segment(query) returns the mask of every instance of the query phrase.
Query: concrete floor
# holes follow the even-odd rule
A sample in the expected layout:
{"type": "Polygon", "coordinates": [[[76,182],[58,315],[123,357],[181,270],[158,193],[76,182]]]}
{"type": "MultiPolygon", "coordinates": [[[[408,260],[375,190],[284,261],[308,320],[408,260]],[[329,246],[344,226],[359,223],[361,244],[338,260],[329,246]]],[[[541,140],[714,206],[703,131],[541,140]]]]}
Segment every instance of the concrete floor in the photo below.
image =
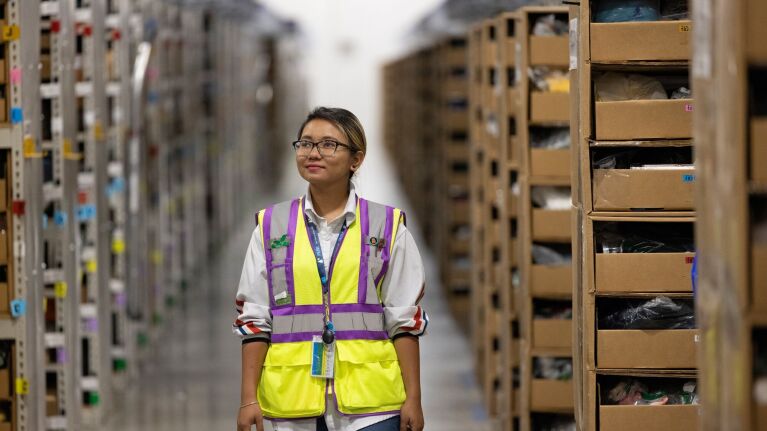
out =
{"type": "MultiPolygon", "coordinates": [[[[238,231],[210,261],[210,266],[202,271],[173,318],[166,321],[162,343],[153,347],[150,357],[143,366],[141,377],[116,399],[118,406],[105,429],[118,431],[149,430],[155,431],[234,430],[239,402],[240,372],[240,341],[231,333],[230,326],[235,316],[234,299],[245,251],[252,227],[251,217],[247,215],[238,231]]],[[[422,387],[427,430],[456,431],[491,429],[474,379],[470,346],[454,321],[442,296],[433,259],[423,245],[421,249],[427,268],[427,294],[423,302],[431,318],[428,335],[422,338],[422,387]]]]}

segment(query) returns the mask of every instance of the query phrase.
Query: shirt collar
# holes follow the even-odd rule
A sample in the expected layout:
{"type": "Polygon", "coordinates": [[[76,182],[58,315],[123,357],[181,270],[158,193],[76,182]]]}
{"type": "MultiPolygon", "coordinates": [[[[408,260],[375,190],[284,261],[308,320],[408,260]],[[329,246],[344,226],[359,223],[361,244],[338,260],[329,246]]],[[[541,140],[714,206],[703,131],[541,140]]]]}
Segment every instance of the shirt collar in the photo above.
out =
{"type": "MultiPolygon", "coordinates": [[[[355,220],[356,216],[357,197],[354,185],[350,183],[350,189],[349,193],[342,217],[346,220],[346,224],[349,225],[355,220]]],[[[308,186],[305,194],[304,205],[304,213],[316,223],[323,218],[317,214],[314,208],[308,186]]],[[[326,221],[331,224],[334,221],[326,221]]]]}

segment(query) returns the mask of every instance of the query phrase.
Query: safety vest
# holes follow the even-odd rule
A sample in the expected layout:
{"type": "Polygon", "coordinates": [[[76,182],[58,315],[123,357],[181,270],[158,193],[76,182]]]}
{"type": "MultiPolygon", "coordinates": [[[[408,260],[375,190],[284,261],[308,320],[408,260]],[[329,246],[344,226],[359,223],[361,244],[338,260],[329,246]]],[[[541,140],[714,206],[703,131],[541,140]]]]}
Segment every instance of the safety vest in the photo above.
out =
{"type": "Polygon", "coordinates": [[[398,413],[405,399],[405,392],[396,352],[384,326],[384,312],[380,297],[380,286],[387,269],[393,243],[403,213],[397,209],[358,198],[355,220],[348,226],[328,274],[331,319],[335,327],[335,371],[333,380],[311,377],[312,337],[322,334],[324,327],[324,308],[322,300],[322,285],[305,218],[302,198],[280,203],[259,212],[257,217],[264,246],[272,321],[271,343],[263,367],[257,396],[264,415],[270,418],[303,418],[324,415],[326,394],[333,392],[339,412],[348,415],[398,413]]]}

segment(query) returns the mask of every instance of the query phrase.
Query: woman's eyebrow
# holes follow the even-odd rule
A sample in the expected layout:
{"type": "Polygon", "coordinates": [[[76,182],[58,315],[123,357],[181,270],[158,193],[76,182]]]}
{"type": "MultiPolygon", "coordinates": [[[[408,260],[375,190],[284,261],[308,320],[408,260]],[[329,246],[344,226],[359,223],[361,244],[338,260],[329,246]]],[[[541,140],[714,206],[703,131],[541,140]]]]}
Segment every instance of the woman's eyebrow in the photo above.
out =
{"type": "MultiPolygon", "coordinates": [[[[319,139],[319,141],[325,140],[329,140],[338,141],[338,139],[332,136],[326,135],[319,139]]],[[[300,138],[303,140],[304,139],[312,140],[313,138],[312,136],[308,135],[304,135],[300,138]]]]}

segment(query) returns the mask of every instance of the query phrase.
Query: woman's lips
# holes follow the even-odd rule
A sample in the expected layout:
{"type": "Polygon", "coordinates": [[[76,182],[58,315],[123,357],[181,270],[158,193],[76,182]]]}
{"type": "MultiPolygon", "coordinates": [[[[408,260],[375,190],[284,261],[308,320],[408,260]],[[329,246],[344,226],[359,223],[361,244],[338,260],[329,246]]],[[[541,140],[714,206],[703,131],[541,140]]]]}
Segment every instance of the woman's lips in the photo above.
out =
{"type": "Polygon", "coordinates": [[[306,165],[305,168],[311,172],[316,172],[323,169],[325,168],[319,165],[306,165]]]}

